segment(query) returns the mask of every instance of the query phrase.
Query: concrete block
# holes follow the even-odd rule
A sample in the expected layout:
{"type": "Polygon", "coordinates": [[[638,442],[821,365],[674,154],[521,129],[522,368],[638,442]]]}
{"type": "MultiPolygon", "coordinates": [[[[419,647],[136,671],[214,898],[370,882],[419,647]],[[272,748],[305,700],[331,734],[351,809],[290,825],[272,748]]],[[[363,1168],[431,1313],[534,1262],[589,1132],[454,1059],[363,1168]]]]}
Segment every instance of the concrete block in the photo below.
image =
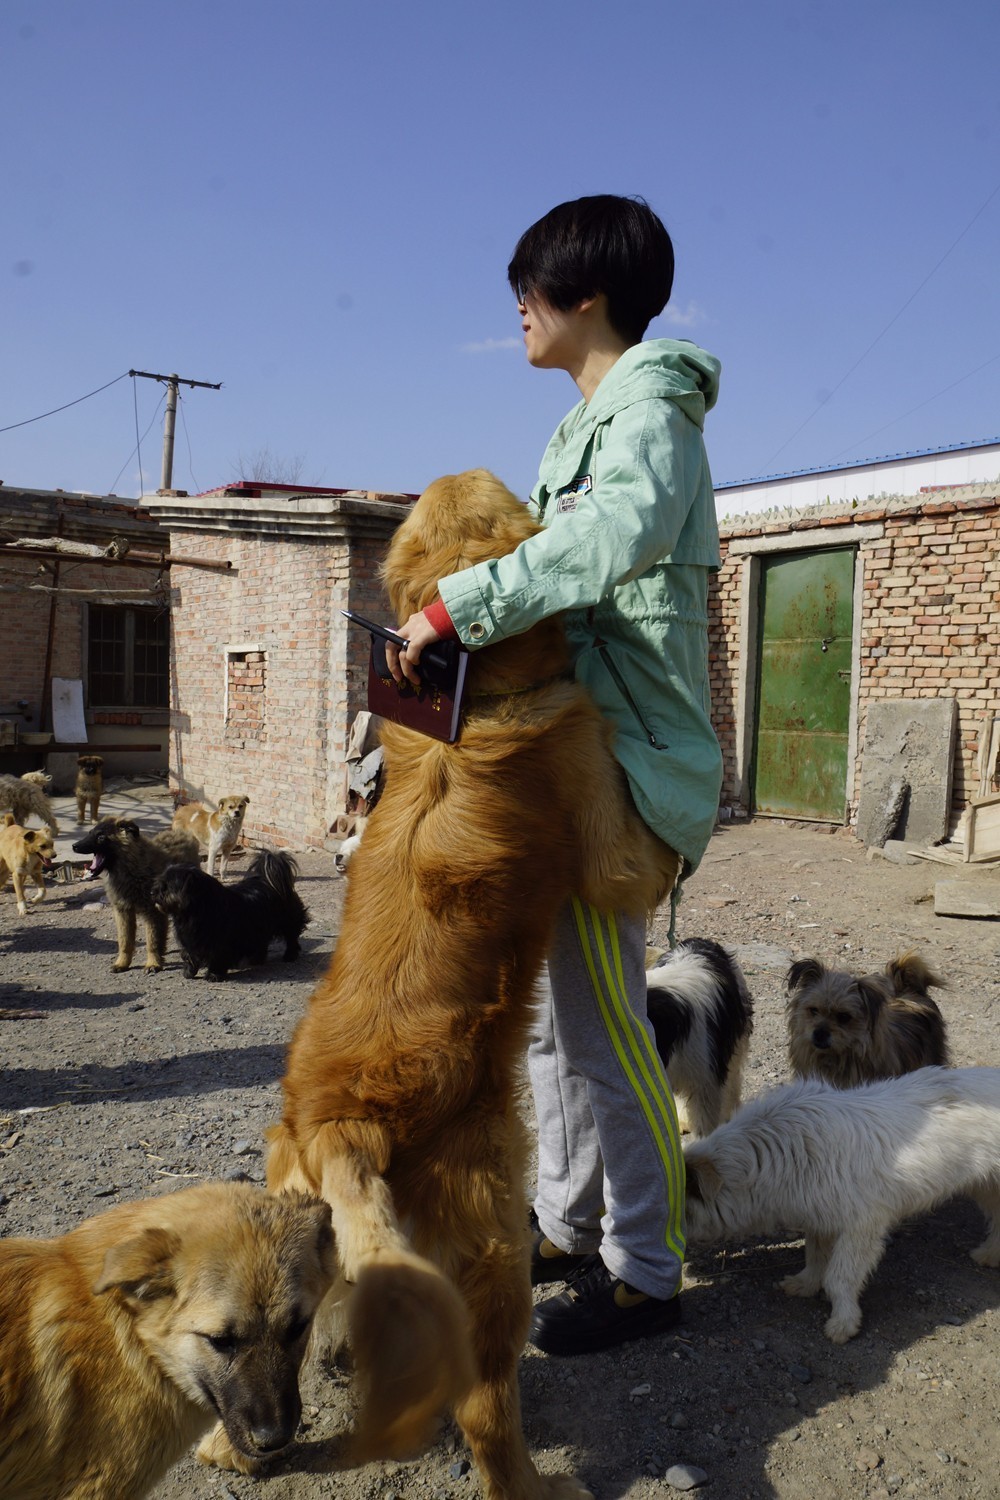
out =
{"type": "Polygon", "coordinates": [[[883,845],[890,838],[920,846],[936,843],[946,837],[949,830],[954,741],[957,718],[956,700],[950,696],[933,699],[888,699],[872,702],[867,713],[857,831],[862,843],[883,845]]]}
{"type": "Polygon", "coordinates": [[[934,900],[934,915],[1000,919],[1000,879],[985,878],[980,880],[956,879],[936,882],[934,900]]]}

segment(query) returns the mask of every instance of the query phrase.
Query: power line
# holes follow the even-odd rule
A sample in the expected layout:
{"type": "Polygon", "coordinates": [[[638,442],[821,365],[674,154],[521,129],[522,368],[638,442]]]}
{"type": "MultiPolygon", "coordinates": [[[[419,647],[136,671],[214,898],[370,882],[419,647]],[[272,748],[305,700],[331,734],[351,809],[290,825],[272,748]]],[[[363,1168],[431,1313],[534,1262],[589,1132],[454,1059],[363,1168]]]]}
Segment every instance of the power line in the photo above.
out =
{"type": "Polygon", "coordinates": [[[106,493],[114,493],[117,483],[128,464],[138,452],[140,456],[140,494],[142,490],[141,459],[140,441],[147,436],[160,411],[164,404],[166,394],[162,394],[158,401],[152,417],[140,440],[138,428],[137,406],[134,398],[134,405],[136,409],[136,442],[106,493]]]}
{"type": "Polygon", "coordinates": [[[907,309],[944,262],[948,258],[1000,191],[1000,183],[998,183],[961,232],[906,300],[823,400],[819,402],[804,420],[764,464],[764,471],[768,470],[773,462],[794,440],[845,383],[907,309]]]}
{"type": "Polygon", "coordinates": [[[133,372],[127,370],[111,381],[75,400],[32,418],[0,428],[0,433],[12,430],[38,421],[65,410],[88,399],[107,389],[133,372]]]}
{"type": "Polygon", "coordinates": [[[1000,359],[1000,353],[989,359],[918,404],[834,455],[829,463],[835,463],[837,459],[853,451],[922,408],[936,401],[942,396],[1000,359]]]}

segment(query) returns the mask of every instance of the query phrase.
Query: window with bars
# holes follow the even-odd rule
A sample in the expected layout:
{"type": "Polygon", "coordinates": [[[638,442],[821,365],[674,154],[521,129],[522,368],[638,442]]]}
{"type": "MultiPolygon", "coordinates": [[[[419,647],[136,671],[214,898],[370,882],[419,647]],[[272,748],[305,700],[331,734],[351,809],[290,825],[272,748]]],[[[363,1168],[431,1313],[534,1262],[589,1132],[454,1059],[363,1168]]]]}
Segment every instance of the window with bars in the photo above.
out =
{"type": "Polygon", "coordinates": [[[89,609],[88,644],[88,701],[91,707],[136,707],[163,708],[169,705],[169,615],[166,610],[140,607],[92,605],[89,609]]]}

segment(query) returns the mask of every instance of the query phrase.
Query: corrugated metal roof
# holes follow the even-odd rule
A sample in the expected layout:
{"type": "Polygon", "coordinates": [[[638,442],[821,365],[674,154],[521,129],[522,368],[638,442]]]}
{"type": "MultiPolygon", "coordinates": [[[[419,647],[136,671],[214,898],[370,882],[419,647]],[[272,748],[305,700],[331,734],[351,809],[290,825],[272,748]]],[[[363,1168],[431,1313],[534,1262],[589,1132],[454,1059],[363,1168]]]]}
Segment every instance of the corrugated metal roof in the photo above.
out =
{"type": "Polygon", "coordinates": [[[908,459],[937,456],[953,452],[974,451],[981,448],[1000,445],[1000,436],[990,439],[962,442],[943,447],[890,454],[832,466],[819,466],[715,484],[713,489],[718,492],[723,490],[758,484],[768,484],[787,479],[826,474],[833,474],[897,462],[908,459]]]}

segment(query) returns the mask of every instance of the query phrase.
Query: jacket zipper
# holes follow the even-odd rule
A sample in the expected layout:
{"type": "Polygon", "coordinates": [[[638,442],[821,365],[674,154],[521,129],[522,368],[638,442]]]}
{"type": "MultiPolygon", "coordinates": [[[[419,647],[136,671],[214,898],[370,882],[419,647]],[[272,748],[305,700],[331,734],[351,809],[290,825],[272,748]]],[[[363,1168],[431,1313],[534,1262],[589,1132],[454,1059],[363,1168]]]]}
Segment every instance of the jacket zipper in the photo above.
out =
{"type": "Polygon", "coordinates": [[[606,645],[602,643],[597,646],[603,661],[625,700],[631,709],[652,748],[664,750],[669,748],[666,743],[659,741],[648,725],[621,673],[614,662],[606,645]]]}

